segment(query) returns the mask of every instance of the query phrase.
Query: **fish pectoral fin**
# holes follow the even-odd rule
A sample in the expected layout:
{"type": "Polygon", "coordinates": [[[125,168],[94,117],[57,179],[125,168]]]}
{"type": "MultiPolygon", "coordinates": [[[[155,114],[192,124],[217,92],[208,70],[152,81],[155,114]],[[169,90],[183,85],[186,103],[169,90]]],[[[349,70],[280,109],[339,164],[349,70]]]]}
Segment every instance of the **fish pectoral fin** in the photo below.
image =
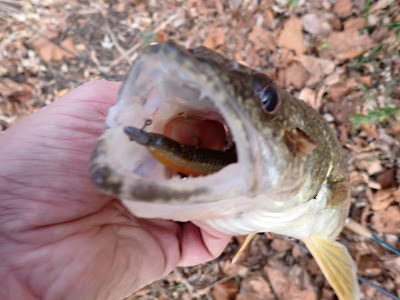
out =
{"type": "Polygon", "coordinates": [[[299,128],[294,129],[296,130],[291,131],[285,130],[283,138],[284,142],[288,148],[289,152],[296,158],[301,158],[311,153],[317,146],[317,145],[304,131],[299,128]]]}
{"type": "Polygon", "coordinates": [[[360,299],[359,285],[358,284],[356,264],[350,255],[346,247],[338,242],[333,240],[329,240],[315,235],[312,235],[308,240],[304,241],[323,273],[325,277],[330,284],[340,300],[356,300],[360,299]]]}
{"type": "Polygon", "coordinates": [[[235,264],[237,262],[241,255],[250,243],[253,238],[257,235],[257,233],[253,233],[248,235],[238,251],[235,255],[232,260],[232,264],[235,264]]]}

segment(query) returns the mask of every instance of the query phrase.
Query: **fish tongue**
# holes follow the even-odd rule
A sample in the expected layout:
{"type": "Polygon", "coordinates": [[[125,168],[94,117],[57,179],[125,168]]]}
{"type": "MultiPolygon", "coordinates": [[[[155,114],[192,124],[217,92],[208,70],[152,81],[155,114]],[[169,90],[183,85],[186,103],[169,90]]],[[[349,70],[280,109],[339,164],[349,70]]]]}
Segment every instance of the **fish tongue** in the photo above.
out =
{"type": "Polygon", "coordinates": [[[226,142],[225,130],[222,124],[214,120],[207,120],[185,117],[176,117],[168,122],[165,127],[164,132],[165,135],[178,142],[183,144],[218,150],[222,150],[226,142]]]}

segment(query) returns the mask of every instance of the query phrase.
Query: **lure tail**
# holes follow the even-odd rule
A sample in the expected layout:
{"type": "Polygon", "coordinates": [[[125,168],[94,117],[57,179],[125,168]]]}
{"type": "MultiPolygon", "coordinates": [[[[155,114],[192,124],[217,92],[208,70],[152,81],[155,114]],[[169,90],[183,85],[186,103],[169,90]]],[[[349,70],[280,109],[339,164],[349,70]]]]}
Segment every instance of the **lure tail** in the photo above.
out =
{"type": "Polygon", "coordinates": [[[340,300],[360,300],[360,295],[355,263],[349,253],[345,246],[336,241],[327,239],[314,235],[307,240],[304,241],[323,273],[327,280],[330,284],[340,300]]]}

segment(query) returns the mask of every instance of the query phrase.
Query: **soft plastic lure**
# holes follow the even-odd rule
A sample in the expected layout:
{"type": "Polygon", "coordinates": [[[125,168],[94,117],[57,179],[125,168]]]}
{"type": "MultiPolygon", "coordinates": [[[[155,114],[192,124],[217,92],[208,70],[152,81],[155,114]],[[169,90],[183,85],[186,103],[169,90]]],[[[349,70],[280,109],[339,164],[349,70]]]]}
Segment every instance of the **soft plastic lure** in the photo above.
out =
{"type": "Polygon", "coordinates": [[[161,134],[145,132],[144,130],[129,126],[124,127],[124,132],[128,135],[129,139],[147,147],[150,152],[159,162],[176,171],[185,175],[195,177],[208,175],[216,172],[228,165],[237,161],[236,152],[228,150],[226,151],[221,151],[183,144],[180,143],[161,134]]]}

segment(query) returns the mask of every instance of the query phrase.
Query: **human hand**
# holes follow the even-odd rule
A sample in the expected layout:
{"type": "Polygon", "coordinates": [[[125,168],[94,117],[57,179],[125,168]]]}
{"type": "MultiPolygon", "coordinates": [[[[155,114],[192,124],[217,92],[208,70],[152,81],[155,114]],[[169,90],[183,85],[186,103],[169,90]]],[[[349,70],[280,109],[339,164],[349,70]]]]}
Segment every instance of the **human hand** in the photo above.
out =
{"type": "Polygon", "coordinates": [[[116,100],[119,84],[105,81],[93,81],[79,87],[60,99],[20,121],[0,135],[0,276],[1,280],[0,299],[122,299],[145,285],[154,281],[169,273],[174,267],[198,264],[213,259],[222,252],[230,237],[209,228],[200,228],[189,222],[182,224],[165,220],[150,220],[135,218],[118,200],[97,191],[88,176],[89,157],[97,138],[101,134],[108,109],[116,100]]]}

